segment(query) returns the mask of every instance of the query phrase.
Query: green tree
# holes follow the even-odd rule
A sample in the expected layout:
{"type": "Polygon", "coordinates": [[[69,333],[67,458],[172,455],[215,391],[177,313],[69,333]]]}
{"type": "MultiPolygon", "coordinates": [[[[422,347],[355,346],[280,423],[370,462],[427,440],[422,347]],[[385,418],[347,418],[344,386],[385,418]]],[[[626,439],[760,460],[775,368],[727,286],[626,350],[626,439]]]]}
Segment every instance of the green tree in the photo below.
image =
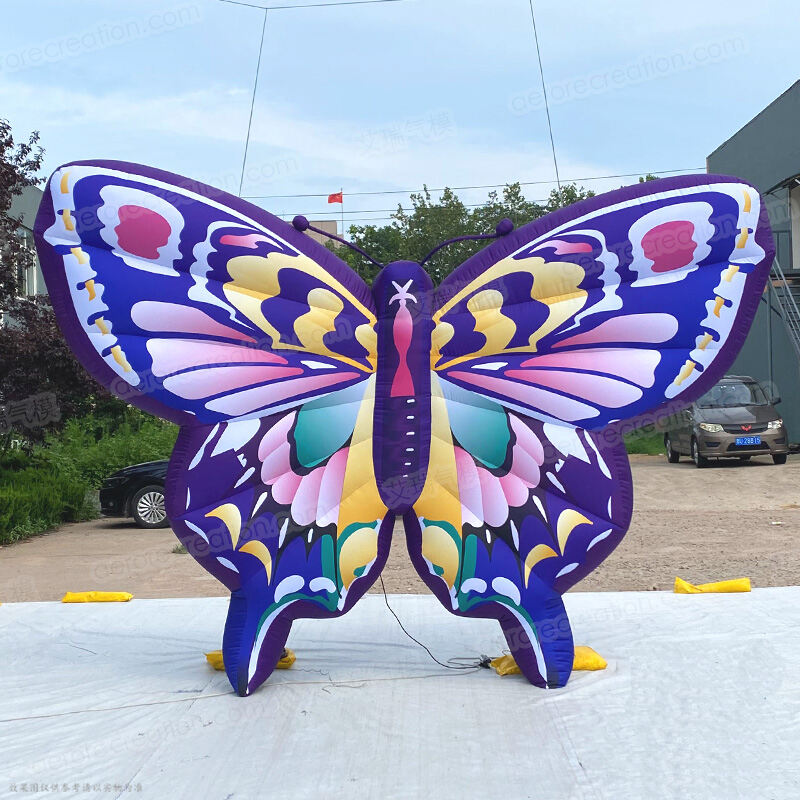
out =
{"type": "MultiPolygon", "coordinates": [[[[499,194],[495,189],[489,193],[486,203],[474,209],[468,208],[450,188],[444,189],[439,200],[433,200],[427,187],[410,197],[411,209],[398,205],[389,224],[380,226],[370,225],[349,227],[350,240],[382,264],[401,259],[420,261],[439,244],[448,239],[467,235],[492,232],[501,219],[510,218],[517,227],[540,217],[549,212],[594,195],[591,190],[571,184],[552,190],[545,205],[529,201],[524,196],[519,182],[504,187],[499,194]]],[[[487,241],[467,241],[456,243],[439,251],[425,265],[435,283],[439,283],[457,266],[486,245],[487,241]]],[[[346,248],[328,245],[368,282],[373,280],[379,269],[357,253],[346,248]]]]}
{"type": "Polygon", "coordinates": [[[10,215],[11,203],[25,188],[38,184],[38,172],[41,167],[43,151],[39,144],[39,134],[35,131],[26,140],[15,142],[8,122],[0,118],[0,310],[7,312],[14,306],[18,304],[22,286],[19,265],[29,258],[24,241],[20,235],[20,220],[10,215]]]}
{"type": "MultiPolygon", "coordinates": [[[[117,415],[126,407],[96,383],[76,360],[61,333],[47,295],[25,296],[21,266],[30,263],[31,255],[21,236],[20,220],[10,214],[12,201],[26,188],[38,184],[43,155],[37,132],[18,142],[14,141],[9,122],[0,119],[0,309],[4,317],[0,325],[0,406],[31,402],[35,395],[54,393],[61,421],[52,421],[47,427],[29,427],[25,422],[16,424],[13,438],[30,444],[67,419],[100,410],[117,415]]],[[[12,433],[0,431],[0,454],[12,445],[12,433]]]]}

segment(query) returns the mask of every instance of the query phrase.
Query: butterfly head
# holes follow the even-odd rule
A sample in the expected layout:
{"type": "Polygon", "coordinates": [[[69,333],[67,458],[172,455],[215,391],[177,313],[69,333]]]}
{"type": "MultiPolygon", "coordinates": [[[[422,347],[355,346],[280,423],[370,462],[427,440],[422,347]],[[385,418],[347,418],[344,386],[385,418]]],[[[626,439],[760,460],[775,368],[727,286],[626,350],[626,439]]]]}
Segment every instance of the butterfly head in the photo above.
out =
{"type": "Polygon", "coordinates": [[[407,307],[416,309],[415,314],[419,311],[422,305],[426,305],[426,298],[432,287],[432,281],[429,275],[418,263],[411,261],[396,261],[389,264],[378,274],[373,284],[373,294],[378,308],[393,316],[399,309],[407,307]]]}
{"type": "Polygon", "coordinates": [[[396,302],[406,306],[406,301],[417,302],[416,297],[408,291],[413,283],[413,278],[407,281],[402,287],[396,281],[392,281],[392,285],[397,291],[389,300],[390,305],[396,302]]]}

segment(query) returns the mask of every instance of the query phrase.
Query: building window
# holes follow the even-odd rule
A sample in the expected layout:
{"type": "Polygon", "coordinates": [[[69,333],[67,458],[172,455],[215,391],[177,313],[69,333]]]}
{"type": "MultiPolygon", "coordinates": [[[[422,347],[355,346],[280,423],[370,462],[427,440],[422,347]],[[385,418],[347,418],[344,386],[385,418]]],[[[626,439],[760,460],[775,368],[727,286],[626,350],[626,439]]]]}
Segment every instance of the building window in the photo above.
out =
{"type": "Polygon", "coordinates": [[[26,296],[32,296],[44,291],[44,287],[39,285],[39,276],[40,272],[37,255],[32,234],[29,230],[23,229],[20,234],[22,239],[24,248],[17,275],[20,294],[26,296]]]}
{"type": "Polygon", "coordinates": [[[791,262],[787,265],[787,269],[793,271],[800,271],[800,184],[796,178],[794,185],[789,191],[789,210],[791,230],[791,262]]]}

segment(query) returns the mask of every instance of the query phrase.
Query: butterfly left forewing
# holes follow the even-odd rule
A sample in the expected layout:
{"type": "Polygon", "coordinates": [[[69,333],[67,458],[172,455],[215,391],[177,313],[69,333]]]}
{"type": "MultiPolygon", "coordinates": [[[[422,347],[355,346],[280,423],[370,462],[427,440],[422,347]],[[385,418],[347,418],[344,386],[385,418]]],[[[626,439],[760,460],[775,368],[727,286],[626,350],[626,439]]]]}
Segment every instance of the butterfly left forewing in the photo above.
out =
{"type": "Polygon", "coordinates": [[[66,337],[81,362],[102,384],[129,402],[180,424],[190,424],[272,413],[318,395],[364,380],[375,368],[375,314],[367,286],[340,259],[281,220],[244,201],[185,178],[134,164],[98,161],[70,163],[58,169],[49,180],[36,225],[37,247],[54,309],[66,337]]]}

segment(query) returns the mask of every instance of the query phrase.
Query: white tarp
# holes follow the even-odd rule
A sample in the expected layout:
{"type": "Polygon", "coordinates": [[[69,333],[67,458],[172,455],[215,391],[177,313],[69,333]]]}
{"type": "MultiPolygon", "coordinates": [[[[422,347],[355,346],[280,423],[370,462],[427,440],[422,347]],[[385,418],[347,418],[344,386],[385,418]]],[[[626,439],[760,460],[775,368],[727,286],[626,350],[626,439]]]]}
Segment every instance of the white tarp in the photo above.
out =
{"type": "MultiPolygon", "coordinates": [[[[796,798],[800,789],[800,588],[778,588],[733,595],[674,595],[666,593],[575,593],[565,596],[577,643],[591,646],[610,662],[604,672],[575,673],[566,689],[546,691],[528,685],[520,676],[500,677],[490,670],[456,672],[439,667],[400,631],[378,595],[367,596],[341,620],[296,622],[289,641],[298,658],[292,670],[276,673],[249,699],[233,695],[224,674],[207,666],[203,653],[219,646],[228,601],[219,598],[132,601],[126,604],[63,605],[55,603],[4,604],[0,609],[0,797],[17,799],[38,796],[178,798],[396,798],[517,800],[693,798],[796,798]]],[[[505,644],[495,621],[455,619],[431,597],[400,595],[389,600],[407,628],[441,659],[500,654],[505,644]]]]}

